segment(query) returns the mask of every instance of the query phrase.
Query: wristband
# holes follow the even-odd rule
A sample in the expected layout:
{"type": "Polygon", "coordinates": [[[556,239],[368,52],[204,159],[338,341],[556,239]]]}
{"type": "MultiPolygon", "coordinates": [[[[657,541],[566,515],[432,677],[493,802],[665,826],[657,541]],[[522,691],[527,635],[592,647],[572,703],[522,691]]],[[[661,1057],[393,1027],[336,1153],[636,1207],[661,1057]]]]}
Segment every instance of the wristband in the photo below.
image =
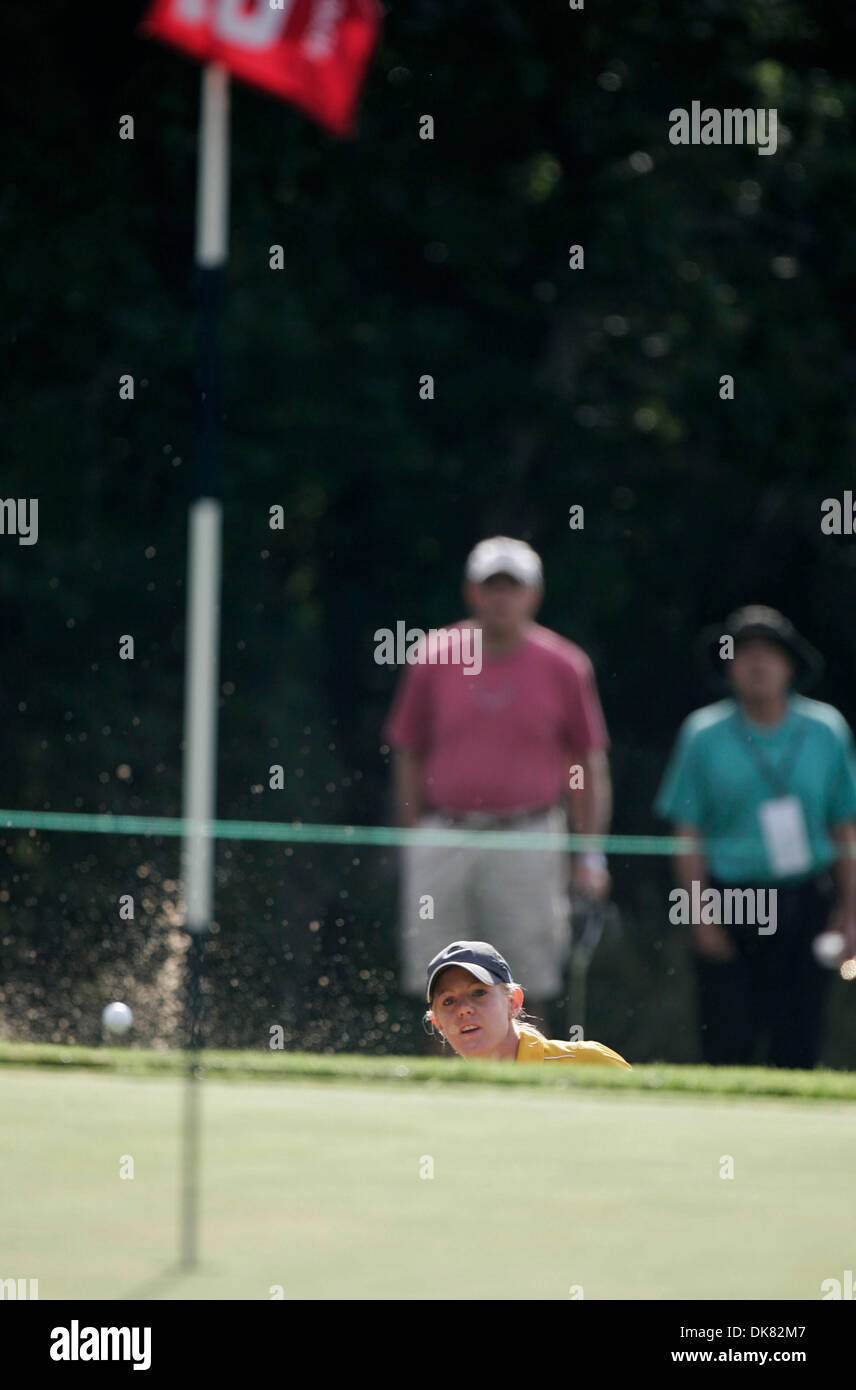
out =
{"type": "Polygon", "coordinates": [[[606,856],[600,852],[584,852],[579,855],[579,862],[587,868],[593,870],[602,871],[606,870],[607,866],[606,856]]]}

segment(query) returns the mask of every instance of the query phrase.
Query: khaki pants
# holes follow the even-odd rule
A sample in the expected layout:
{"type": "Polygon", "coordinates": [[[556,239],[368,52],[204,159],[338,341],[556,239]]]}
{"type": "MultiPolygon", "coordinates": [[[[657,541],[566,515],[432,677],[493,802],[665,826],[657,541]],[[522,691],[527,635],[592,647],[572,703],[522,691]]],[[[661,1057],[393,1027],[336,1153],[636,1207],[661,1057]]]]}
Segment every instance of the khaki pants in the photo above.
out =
{"type": "MultiPolygon", "coordinates": [[[[564,973],[570,945],[569,901],[568,897],[569,859],[566,851],[489,848],[454,848],[419,845],[402,849],[400,940],[401,989],[424,1000],[428,962],[443,948],[455,940],[480,940],[490,942],[507,960],[514,980],[535,998],[551,999],[564,994],[564,973]],[[431,909],[433,900],[433,917],[419,915],[431,909]]],[[[508,829],[535,833],[567,833],[564,811],[556,807],[536,816],[519,816],[508,829]]],[[[447,828],[450,819],[432,812],[421,819],[420,828],[447,828]]]]}

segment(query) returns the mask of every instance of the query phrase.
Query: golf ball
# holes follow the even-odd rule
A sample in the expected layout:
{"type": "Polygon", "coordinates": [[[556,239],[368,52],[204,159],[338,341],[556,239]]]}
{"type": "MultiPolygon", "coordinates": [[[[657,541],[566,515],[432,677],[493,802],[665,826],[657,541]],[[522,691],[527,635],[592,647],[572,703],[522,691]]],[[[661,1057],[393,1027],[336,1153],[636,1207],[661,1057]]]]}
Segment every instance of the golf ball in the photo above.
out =
{"type": "Polygon", "coordinates": [[[831,969],[837,968],[842,955],[845,943],[843,935],[834,931],[826,931],[816,937],[812,944],[815,957],[819,964],[831,969]]]}
{"type": "Polygon", "coordinates": [[[102,1014],[102,1023],[109,1032],[116,1034],[124,1034],[130,1029],[133,1023],[133,1015],[131,1009],[125,1004],[121,1002],[113,1002],[104,1007],[102,1014]]]}

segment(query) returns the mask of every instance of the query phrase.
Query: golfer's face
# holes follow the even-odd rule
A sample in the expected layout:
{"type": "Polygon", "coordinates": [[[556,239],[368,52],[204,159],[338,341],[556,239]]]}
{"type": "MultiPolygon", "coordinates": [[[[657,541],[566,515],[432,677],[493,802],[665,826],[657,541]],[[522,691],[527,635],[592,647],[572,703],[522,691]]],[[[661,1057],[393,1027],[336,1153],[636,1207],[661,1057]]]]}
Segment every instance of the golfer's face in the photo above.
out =
{"type": "Polygon", "coordinates": [[[437,1023],[448,1042],[460,1056],[474,1057],[493,1052],[502,1044],[508,1033],[511,1014],[511,1007],[507,991],[496,985],[485,985],[460,967],[449,967],[439,978],[433,995],[432,1010],[437,1023]]]}
{"type": "Polygon", "coordinates": [[[490,631],[504,635],[519,631],[534,613],[540,599],[540,589],[520,583],[510,576],[498,574],[480,584],[470,583],[466,586],[466,595],[472,613],[490,631]]]}
{"type": "Polygon", "coordinates": [[[787,692],[793,676],[793,667],[790,657],[777,643],[763,638],[752,638],[736,644],[731,673],[732,683],[738,696],[746,699],[779,698],[787,692]]]}

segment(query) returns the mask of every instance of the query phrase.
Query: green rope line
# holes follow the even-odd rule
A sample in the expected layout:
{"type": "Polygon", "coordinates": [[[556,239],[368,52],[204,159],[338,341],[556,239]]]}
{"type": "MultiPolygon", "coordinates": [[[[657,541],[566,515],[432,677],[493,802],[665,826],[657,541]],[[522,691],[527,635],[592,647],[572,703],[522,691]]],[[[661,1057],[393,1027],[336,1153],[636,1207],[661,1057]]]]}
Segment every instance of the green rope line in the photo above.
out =
{"type": "MultiPolygon", "coordinates": [[[[61,812],[41,812],[0,810],[0,830],[7,829],[149,836],[207,835],[216,839],[248,840],[290,843],[360,846],[402,846],[419,844],[456,848],[589,851],[629,855],[670,855],[690,852],[692,845],[682,837],[645,835],[590,835],[492,830],[470,830],[454,828],[406,829],[391,827],[307,824],[300,822],[211,821],[198,823],[183,818],[61,812]]],[[[739,842],[720,842],[733,846],[739,842]]]]}

